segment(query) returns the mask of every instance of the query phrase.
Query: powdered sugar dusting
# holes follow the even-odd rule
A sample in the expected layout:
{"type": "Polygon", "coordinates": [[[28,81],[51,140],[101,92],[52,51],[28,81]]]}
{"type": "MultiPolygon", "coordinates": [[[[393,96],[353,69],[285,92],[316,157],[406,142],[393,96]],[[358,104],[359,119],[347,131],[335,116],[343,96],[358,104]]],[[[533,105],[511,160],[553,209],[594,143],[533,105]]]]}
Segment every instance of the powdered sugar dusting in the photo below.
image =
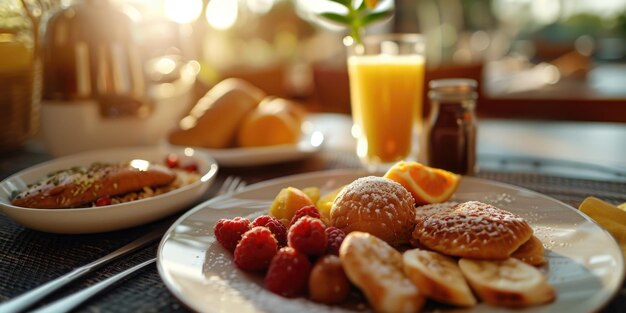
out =
{"type": "Polygon", "coordinates": [[[387,178],[372,176],[357,179],[345,187],[338,195],[331,210],[331,225],[339,228],[348,233],[352,231],[360,231],[369,232],[388,242],[393,245],[408,243],[414,224],[415,215],[414,206],[414,200],[410,193],[400,184],[387,178]]]}

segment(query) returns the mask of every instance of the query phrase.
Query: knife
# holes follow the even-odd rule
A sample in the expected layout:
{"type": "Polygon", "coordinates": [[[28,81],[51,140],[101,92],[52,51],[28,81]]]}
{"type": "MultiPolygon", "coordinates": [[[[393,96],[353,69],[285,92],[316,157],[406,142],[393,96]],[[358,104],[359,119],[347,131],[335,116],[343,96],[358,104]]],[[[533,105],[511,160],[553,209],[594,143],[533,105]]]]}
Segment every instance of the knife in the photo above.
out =
{"type": "MultiPolygon", "coordinates": [[[[0,312],[7,313],[21,312],[28,308],[48,295],[69,283],[87,274],[109,262],[119,257],[143,247],[162,237],[166,230],[170,227],[171,223],[163,222],[146,234],[108,254],[90,263],[77,268],[70,272],[10,300],[0,304],[0,312]]],[[[169,218],[167,221],[171,221],[169,218]]]]}
{"type": "Polygon", "coordinates": [[[101,291],[106,289],[127,276],[130,275],[146,266],[155,262],[157,258],[152,258],[124,271],[119,273],[78,292],[64,298],[62,298],[43,307],[35,310],[31,313],[63,313],[71,311],[73,309],[101,291]]]}

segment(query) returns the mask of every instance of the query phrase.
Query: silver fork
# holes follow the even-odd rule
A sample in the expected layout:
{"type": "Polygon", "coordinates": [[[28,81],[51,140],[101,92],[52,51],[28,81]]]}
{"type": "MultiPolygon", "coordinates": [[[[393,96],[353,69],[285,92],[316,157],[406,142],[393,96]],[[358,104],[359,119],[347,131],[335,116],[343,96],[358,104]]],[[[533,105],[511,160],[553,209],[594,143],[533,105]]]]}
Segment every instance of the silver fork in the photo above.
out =
{"type": "MultiPolygon", "coordinates": [[[[134,273],[148,265],[155,263],[156,258],[152,258],[131,268],[112,276],[76,293],[60,299],[45,306],[33,311],[34,312],[47,313],[68,312],[93,296],[126,277],[134,273]]],[[[247,185],[245,181],[239,177],[235,176],[228,176],[220,187],[216,195],[217,196],[229,194],[242,190],[247,185]]],[[[25,305],[24,307],[12,312],[22,311],[20,310],[28,307],[25,305]]],[[[55,286],[59,288],[63,285],[55,286]]],[[[67,283],[72,280],[66,280],[67,283]]]]}
{"type": "Polygon", "coordinates": [[[221,195],[235,193],[233,192],[239,191],[246,187],[246,182],[240,177],[231,175],[226,178],[224,182],[221,186],[216,195],[218,196],[221,195]]]}

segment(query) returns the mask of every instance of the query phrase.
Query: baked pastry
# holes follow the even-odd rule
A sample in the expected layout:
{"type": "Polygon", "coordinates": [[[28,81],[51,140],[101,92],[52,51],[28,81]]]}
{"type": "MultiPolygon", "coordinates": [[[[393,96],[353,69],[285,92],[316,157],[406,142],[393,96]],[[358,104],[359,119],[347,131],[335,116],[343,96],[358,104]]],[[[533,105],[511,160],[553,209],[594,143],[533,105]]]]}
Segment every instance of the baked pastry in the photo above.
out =
{"type": "Polygon", "coordinates": [[[435,252],[416,249],[404,251],[403,257],[404,265],[404,271],[408,278],[418,287],[419,291],[423,293],[428,297],[442,303],[465,307],[475,306],[477,302],[472,292],[459,268],[456,260],[435,252]]]}
{"type": "Polygon", "coordinates": [[[245,81],[233,78],[229,78],[220,82],[205,94],[192,109],[189,114],[180,121],[179,128],[173,131],[169,137],[170,143],[177,145],[184,145],[211,148],[225,148],[233,145],[236,139],[237,131],[241,122],[247,114],[253,111],[265,96],[263,91],[245,81]]]}
{"type": "Polygon", "coordinates": [[[301,105],[297,103],[280,97],[268,96],[259,104],[259,108],[271,111],[278,112],[278,111],[287,113],[291,117],[299,124],[303,122],[306,115],[306,111],[301,105]]]}
{"type": "Polygon", "coordinates": [[[416,225],[413,235],[413,239],[429,249],[437,251],[447,255],[461,257],[477,259],[500,260],[506,259],[533,235],[533,230],[525,220],[507,211],[502,210],[494,206],[476,201],[470,201],[456,205],[453,210],[441,212],[416,220],[416,225]]]}
{"type": "Polygon", "coordinates": [[[392,247],[380,239],[367,233],[355,231],[347,235],[342,244],[339,253],[343,268],[350,281],[364,293],[376,312],[418,312],[425,302],[425,298],[411,281],[404,275],[402,255],[392,247]]]}
{"type": "Polygon", "coordinates": [[[398,183],[382,177],[369,176],[357,179],[345,187],[338,195],[334,202],[330,212],[330,221],[331,225],[341,229],[346,233],[357,231],[368,232],[394,246],[409,243],[411,233],[414,229],[415,217],[414,200],[410,193],[398,183]]]}
{"type": "Polygon", "coordinates": [[[544,254],[544,247],[541,241],[537,237],[533,235],[530,239],[523,244],[516,250],[512,253],[511,257],[518,259],[528,264],[535,266],[540,266],[546,263],[546,260],[544,254]]]}
{"type": "Polygon", "coordinates": [[[417,206],[415,210],[416,214],[416,219],[420,219],[439,213],[450,211],[454,209],[460,202],[451,201],[449,202],[437,203],[417,206]]]}
{"type": "Polygon", "coordinates": [[[512,258],[500,261],[472,260],[462,258],[459,262],[459,266],[463,274],[473,289],[483,301],[493,305],[518,308],[547,303],[553,301],[556,296],[555,291],[538,269],[519,260],[512,258]]]}
{"type": "Polygon", "coordinates": [[[302,117],[295,107],[296,105],[286,100],[278,98],[267,97],[260,103],[258,107],[244,117],[239,128],[237,138],[238,147],[251,147],[268,146],[286,144],[294,144],[298,142],[301,134],[301,127],[302,117]]]}
{"type": "Polygon", "coordinates": [[[120,164],[108,164],[96,163],[88,167],[76,167],[66,170],[57,172],[49,176],[44,180],[31,186],[12,199],[12,204],[19,207],[51,209],[80,207],[91,203],[102,197],[113,197],[141,190],[145,187],[156,187],[168,185],[175,180],[176,174],[168,168],[157,164],[150,164],[145,168],[137,168],[128,163],[120,164]]]}

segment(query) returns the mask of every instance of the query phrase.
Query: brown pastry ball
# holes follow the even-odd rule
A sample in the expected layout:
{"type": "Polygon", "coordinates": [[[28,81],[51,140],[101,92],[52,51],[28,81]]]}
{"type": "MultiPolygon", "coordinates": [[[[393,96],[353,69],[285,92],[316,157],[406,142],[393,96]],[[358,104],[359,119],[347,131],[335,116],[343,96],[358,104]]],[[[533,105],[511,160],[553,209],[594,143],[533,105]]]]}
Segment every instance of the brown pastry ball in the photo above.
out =
{"type": "Polygon", "coordinates": [[[400,245],[409,243],[415,222],[415,215],[414,200],[410,193],[401,185],[391,180],[381,177],[369,176],[355,180],[341,191],[333,203],[330,214],[330,225],[340,228],[345,232],[360,231],[369,233],[383,240],[392,245],[400,245]]]}

